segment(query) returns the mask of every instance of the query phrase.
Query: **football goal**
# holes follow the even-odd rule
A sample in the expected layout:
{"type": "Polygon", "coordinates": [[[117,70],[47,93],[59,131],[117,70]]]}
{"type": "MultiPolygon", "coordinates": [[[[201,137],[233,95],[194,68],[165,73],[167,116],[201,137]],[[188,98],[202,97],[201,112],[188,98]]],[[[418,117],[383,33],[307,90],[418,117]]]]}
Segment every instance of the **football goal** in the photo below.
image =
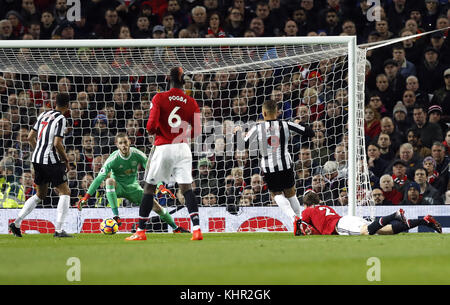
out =
{"type": "MultiPolygon", "coordinates": [[[[148,155],[153,139],[145,130],[153,96],[158,92],[168,89],[168,72],[172,66],[181,65],[185,73],[185,91],[196,99],[201,109],[203,134],[192,141],[194,189],[199,201],[202,231],[207,232],[270,231],[292,231],[292,224],[279,210],[270,197],[264,184],[257,149],[240,149],[233,136],[233,128],[240,125],[244,132],[261,118],[261,104],[269,98],[278,102],[280,118],[313,126],[317,136],[309,140],[294,135],[289,144],[295,168],[297,194],[300,198],[306,189],[311,188],[319,192],[324,203],[334,206],[343,214],[373,216],[370,181],[366,160],[364,136],[364,108],[365,50],[357,48],[355,37],[346,36],[330,37],[310,37],[173,39],[76,40],[2,41],[0,48],[0,95],[1,99],[0,142],[2,180],[1,203],[2,233],[7,233],[7,224],[17,217],[18,209],[33,192],[33,168],[30,162],[30,147],[25,138],[41,112],[53,108],[57,92],[70,93],[71,102],[64,142],[72,170],[68,173],[72,207],[82,197],[108,157],[116,150],[115,137],[118,132],[126,133],[132,146],[148,155]]],[[[68,232],[98,232],[101,220],[112,216],[103,182],[82,211],[71,209],[65,226],[68,232]]],[[[24,221],[22,230],[52,232],[58,196],[53,189],[45,201],[24,221]]],[[[189,227],[190,221],[176,185],[170,181],[163,182],[176,198],[162,192],[157,195],[159,202],[170,211],[177,224],[189,227]]],[[[137,219],[137,204],[119,197],[119,211],[124,223],[120,231],[130,231],[137,219]]],[[[163,223],[153,211],[149,231],[171,232],[171,227],[163,223]]],[[[144,168],[137,168],[135,174],[139,182],[143,183],[144,168]]]]}

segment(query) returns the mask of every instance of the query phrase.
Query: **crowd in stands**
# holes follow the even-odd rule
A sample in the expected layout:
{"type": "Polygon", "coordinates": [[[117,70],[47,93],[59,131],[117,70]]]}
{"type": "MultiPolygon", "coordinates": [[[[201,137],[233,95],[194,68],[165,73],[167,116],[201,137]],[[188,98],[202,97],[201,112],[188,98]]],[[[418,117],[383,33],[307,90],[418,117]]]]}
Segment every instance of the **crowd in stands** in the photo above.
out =
{"type": "MultiPolygon", "coordinates": [[[[450,112],[450,40],[448,36],[450,13],[448,0],[382,0],[380,6],[371,7],[370,1],[308,0],[136,0],[82,0],[79,20],[71,22],[67,16],[71,11],[65,0],[6,0],[0,2],[0,40],[27,39],[125,39],[302,36],[356,35],[359,44],[374,43],[394,38],[435,31],[430,34],[367,51],[365,89],[364,129],[368,167],[374,202],[379,205],[420,204],[426,205],[449,204],[450,112]],[[376,21],[368,15],[373,13],[379,17],[376,21]]],[[[282,72],[270,68],[248,73],[214,73],[194,74],[186,84],[186,92],[196,98],[201,109],[204,132],[202,142],[211,144],[206,154],[195,156],[193,185],[202,206],[258,206],[273,205],[258,165],[258,157],[247,150],[235,150],[230,156],[228,145],[233,138],[233,126],[259,120],[263,99],[275,99],[280,107],[280,118],[312,125],[316,133],[311,143],[305,143],[298,137],[294,137],[291,147],[294,158],[298,196],[308,189],[316,191],[327,205],[347,205],[347,177],[348,142],[345,131],[348,97],[344,60],[322,60],[305,67],[298,66],[282,72]]],[[[83,195],[111,152],[115,150],[114,137],[117,132],[125,130],[134,146],[148,153],[154,140],[144,130],[155,92],[168,89],[166,76],[94,77],[51,76],[45,73],[46,65],[42,64],[37,75],[22,74],[5,70],[0,71],[0,198],[1,208],[16,207],[34,193],[32,167],[30,163],[30,147],[26,138],[39,113],[52,107],[57,92],[69,92],[72,98],[65,143],[72,170],[68,172],[73,204],[83,195]]],[[[100,188],[89,204],[93,207],[106,205],[104,189],[100,188]]],[[[42,206],[55,207],[56,194],[51,194],[42,206]]],[[[177,204],[184,202],[174,185],[169,185],[178,196],[177,204]]],[[[90,50],[79,50],[79,57],[90,50]]],[[[175,202],[162,197],[170,205],[175,202]]]]}

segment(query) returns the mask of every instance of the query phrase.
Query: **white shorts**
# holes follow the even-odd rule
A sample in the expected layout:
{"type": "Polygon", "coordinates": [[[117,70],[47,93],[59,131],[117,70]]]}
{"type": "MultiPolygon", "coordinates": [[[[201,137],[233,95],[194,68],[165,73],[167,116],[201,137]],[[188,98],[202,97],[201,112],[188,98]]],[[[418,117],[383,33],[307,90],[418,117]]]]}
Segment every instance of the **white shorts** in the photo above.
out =
{"type": "Polygon", "coordinates": [[[343,216],[338,222],[336,226],[336,230],[339,235],[360,235],[361,233],[361,228],[365,225],[371,224],[369,222],[362,218],[357,216],[343,216]]]}
{"type": "Polygon", "coordinates": [[[151,154],[150,152],[147,168],[144,179],[149,184],[155,185],[162,181],[166,183],[172,182],[176,182],[179,184],[191,184],[193,180],[192,175],[192,156],[190,148],[187,143],[179,143],[175,144],[167,144],[153,147],[151,154]]]}

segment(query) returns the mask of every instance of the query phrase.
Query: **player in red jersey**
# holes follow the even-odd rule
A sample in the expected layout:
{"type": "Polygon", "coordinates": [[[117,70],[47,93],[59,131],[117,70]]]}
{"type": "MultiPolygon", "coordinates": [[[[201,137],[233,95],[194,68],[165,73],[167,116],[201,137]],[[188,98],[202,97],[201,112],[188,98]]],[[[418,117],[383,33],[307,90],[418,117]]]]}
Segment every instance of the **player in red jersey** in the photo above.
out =
{"type": "Polygon", "coordinates": [[[170,70],[169,80],[170,84],[170,90],[156,94],[152,101],[152,106],[146,128],[149,134],[156,136],[148,161],[150,164],[145,175],[144,195],[139,210],[139,221],[138,230],[125,240],[146,240],[145,225],[153,206],[153,202],[156,186],[159,181],[170,182],[177,182],[183,195],[193,226],[192,230],[193,234],[191,240],[202,240],[203,236],[200,227],[197,202],[191,187],[192,181],[192,155],[188,140],[200,134],[202,130],[201,126],[200,109],[195,99],[185,94],[183,90],[184,80],[184,75],[182,67],[175,67],[170,70]]]}
{"type": "Polygon", "coordinates": [[[320,205],[320,197],[313,191],[308,189],[303,198],[304,209],[302,213],[302,218],[297,221],[294,230],[296,235],[371,235],[375,234],[386,235],[390,235],[408,231],[410,229],[420,225],[425,225],[433,229],[439,233],[442,233],[442,227],[430,214],[422,218],[410,220],[406,219],[404,210],[400,209],[394,213],[380,218],[370,223],[361,217],[355,216],[341,216],[331,207],[324,205],[320,205]]]}

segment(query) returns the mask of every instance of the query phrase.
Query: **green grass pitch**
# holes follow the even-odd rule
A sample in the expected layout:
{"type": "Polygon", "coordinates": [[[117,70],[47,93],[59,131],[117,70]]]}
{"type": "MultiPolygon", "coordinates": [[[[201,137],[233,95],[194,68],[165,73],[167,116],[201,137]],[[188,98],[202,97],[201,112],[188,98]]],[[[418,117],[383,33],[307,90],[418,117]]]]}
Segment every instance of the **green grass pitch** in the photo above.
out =
{"type": "Polygon", "coordinates": [[[190,241],[191,234],[147,234],[147,241],[129,242],[123,240],[128,234],[119,234],[108,236],[100,234],[75,234],[75,238],[57,239],[49,234],[26,235],[22,238],[16,238],[11,235],[0,235],[0,284],[60,284],[64,285],[81,284],[116,284],[199,285],[289,285],[324,284],[450,284],[450,235],[433,233],[410,233],[391,236],[318,236],[296,237],[291,233],[211,233],[204,235],[204,241],[190,241]],[[69,281],[67,275],[72,265],[67,263],[72,256],[79,260],[80,281],[69,281]],[[378,258],[379,281],[369,281],[367,276],[375,266],[369,261],[373,257],[378,258]]]}

